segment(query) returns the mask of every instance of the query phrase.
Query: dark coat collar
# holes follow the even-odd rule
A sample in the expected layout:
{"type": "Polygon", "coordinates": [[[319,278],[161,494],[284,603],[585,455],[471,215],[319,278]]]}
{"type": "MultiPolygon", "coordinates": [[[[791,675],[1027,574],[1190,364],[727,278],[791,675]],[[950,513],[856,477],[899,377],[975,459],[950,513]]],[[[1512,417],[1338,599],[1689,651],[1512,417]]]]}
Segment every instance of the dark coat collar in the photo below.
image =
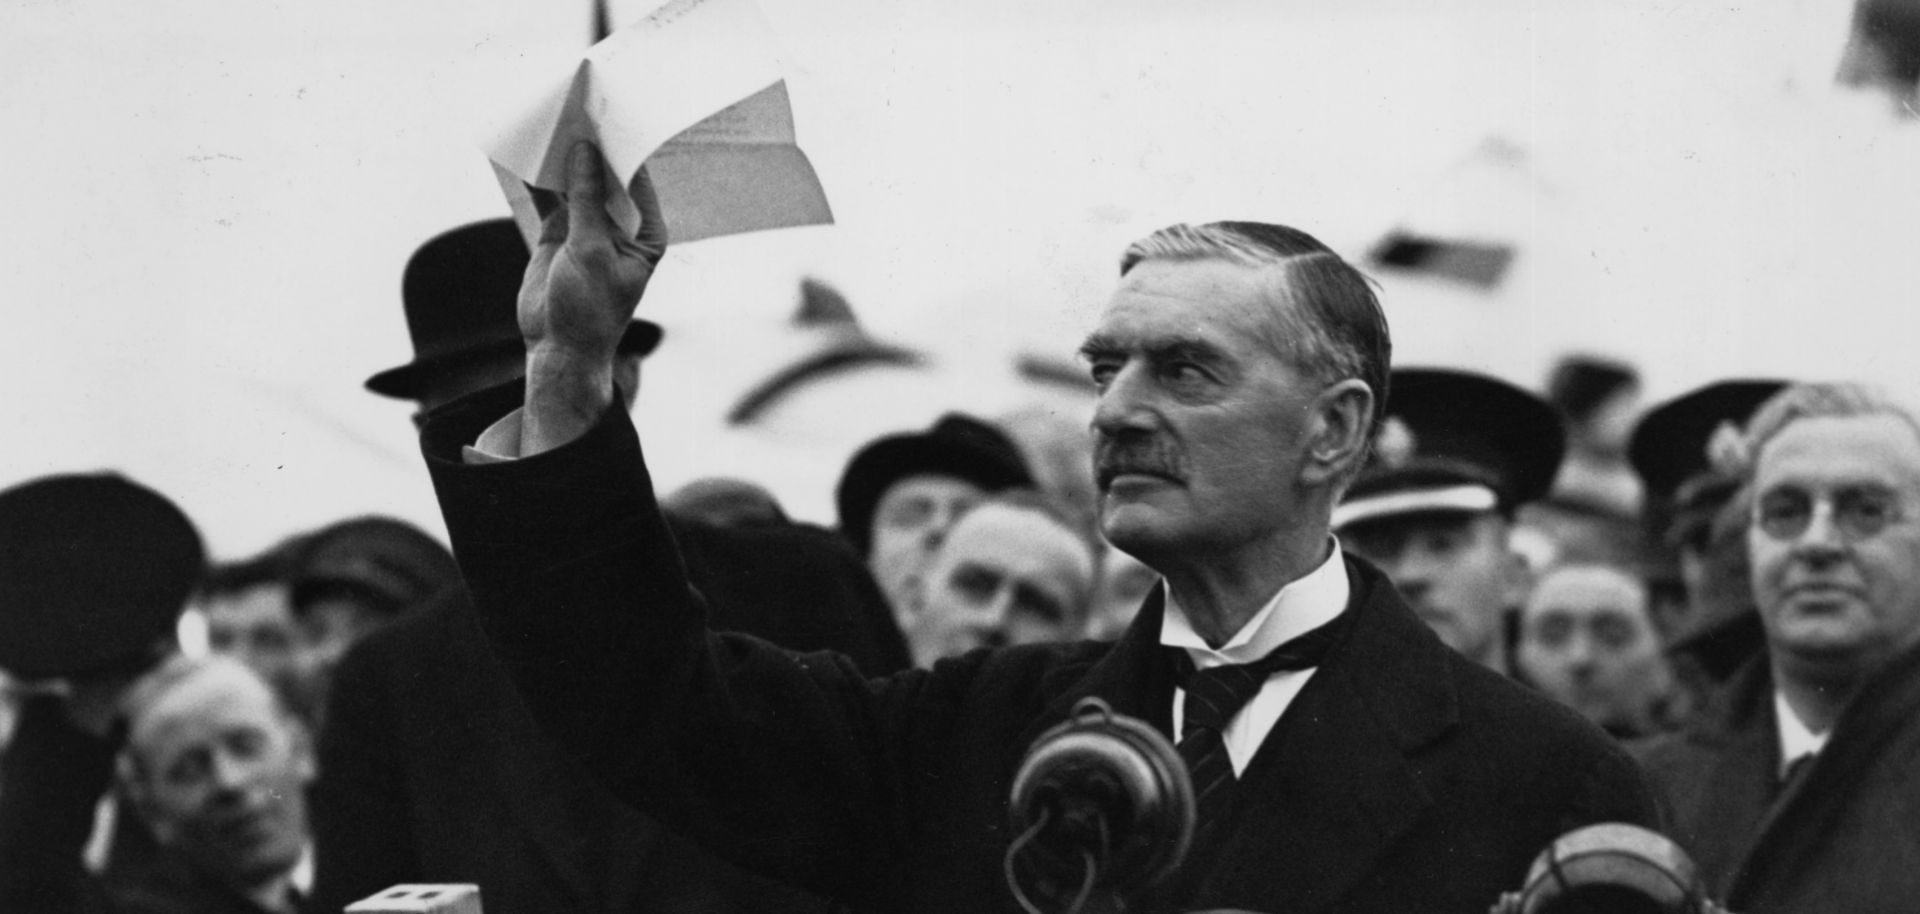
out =
{"type": "MultiPolygon", "coordinates": [[[[1721,747],[1734,742],[1743,742],[1756,733],[1777,734],[1778,730],[1774,720],[1774,691],[1767,654],[1763,652],[1747,660],[1723,686],[1710,697],[1695,725],[1687,731],[1689,740],[1710,747],[1721,747]]],[[[1778,767],[1778,738],[1771,761],[1778,767]]]]}
{"type": "Polygon", "coordinates": [[[1233,903],[1246,898],[1272,899],[1271,910],[1319,910],[1331,905],[1369,872],[1419,820],[1434,799],[1417,777],[1409,758],[1447,733],[1459,721],[1459,697],[1444,648],[1375,568],[1350,557],[1347,567],[1352,594],[1348,611],[1357,613],[1350,633],[1299,694],[1249,766],[1241,783],[1247,796],[1260,798],[1242,813],[1193,899],[1199,907],[1233,903]]]}
{"type": "MultiPolygon", "coordinates": [[[[1210,902],[1233,903],[1216,893],[1231,885],[1235,898],[1274,899],[1274,910],[1322,907],[1352,886],[1414,825],[1432,801],[1407,758],[1446,734],[1459,721],[1459,697],[1444,647],[1411,612],[1378,569],[1350,556],[1345,563],[1351,590],[1347,611],[1356,614],[1350,631],[1295,700],[1246,772],[1246,795],[1256,798],[1206,869],[1206,878],[1178,905],[1208,907],[1210,902]]],[[[1121,712],[1142,718],[1164,733],[1170,729],[1173,684],[1170,654],[1159,642],[1165,600],[1157,587],[1127,631],[1109,652],[1089,666],[1062,666],[1046,689],[1058,696],[1025,736],[1029,740],[1065,718],[1079,699],[1097,695],[1121,712]]]]}

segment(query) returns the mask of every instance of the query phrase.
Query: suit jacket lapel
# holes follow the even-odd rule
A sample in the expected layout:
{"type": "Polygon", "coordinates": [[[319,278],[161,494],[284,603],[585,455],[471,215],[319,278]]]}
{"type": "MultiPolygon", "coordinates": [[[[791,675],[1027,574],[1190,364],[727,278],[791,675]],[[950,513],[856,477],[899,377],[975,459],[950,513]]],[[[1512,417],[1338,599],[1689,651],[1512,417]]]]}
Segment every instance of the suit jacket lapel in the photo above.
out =
{"type": "Polygon", "coordinates": [[[1693,835],[1681,835],[1704,872],[1720,884],[1709,886],[1717,896],[1725,892],[1740,859],[1772,804],[1778,784],[1779,747],[1772,709],[1772,689],[1764,658],[1757,658],[1730,683],[1720,698],[1723,703],[1705,726],[1687,737],[1712,761],[1702,767],[1688,795],[1671,797],[1678,821],[1692,825],[1693,835]]]}
{"type": "Polygon", "coordinates": [[[1248,768],[1239,789],[1246,802],[1193,897],[1194,906],[1231,905],[1259,897],[1270,910],[1313,911],[1331,908],[1416,823],[1433,800],[1408,761],[1408,755],[1438,738],[1457,722],[1457,698],[1443,651],[1379,574],[1348,562],[1352,596],[1347,610],[1358,614],[1346,641],[1334,650],[1285,713],[1248,768]]]}
{"type": "Polygon", "coordinates": [[[1063,665],[1051,672],[1042,685],[1042,693],[1055,696],[1015,746],[1022,753],[1042,732],[1068,718],[1075,704],[1085,697],[1099,697],[1117,712],[1139,718],[1171,738],[1173,668],[1167,649],[1159,642],[1164,611],[1164,582],[1152,590],[1135,619],[1112,649],[1090,665],[1063,665]]]}

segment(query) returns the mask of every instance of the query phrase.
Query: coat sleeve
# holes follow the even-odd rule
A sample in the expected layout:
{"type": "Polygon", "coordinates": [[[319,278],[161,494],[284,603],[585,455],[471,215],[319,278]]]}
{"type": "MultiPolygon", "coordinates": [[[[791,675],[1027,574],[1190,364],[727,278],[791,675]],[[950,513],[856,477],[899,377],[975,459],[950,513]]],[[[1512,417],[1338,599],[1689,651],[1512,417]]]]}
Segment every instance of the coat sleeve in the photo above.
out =
{"type": "Polygon", "coordinates": [[[919,672],[870,683],[841,655],[792,653],[745,635],[713,635],[656,502],[636,435],[624,410],[613,409],[584,437],[541,455],[507,463],[466,465],[460,452],[502,409],[483,395],[430,421],[422,443],[457,556],[490,641],[542,726],[620,796],[740,864],[864,907],[883,907],[901,888],[894,884],[911,817],[907,785],[914,776],[905,734],[939,729],[915,699],[925,685],[919,672]]]}
{"type": "Polygon", "coordinates": [[[41,696],[26,701],[14,740],[0,759],[0,910],[14,914],[99,914],[110,909],[101,885],[82,865],[82,850],[92,829],[94,807],[111,780],[115,750],[109,742],[90,736],[69,723],[58,699],[41,696]]]}
{"type": "Polygon", "coordinates": [[[314,911],[334,911],[396,884],[423,881],[420,863],[415,853],[403,766],[396,760],[391,685],[380,672],[378,663],[364,648],[349,652],[336,672],[330,694],[327,724],[320,730],[318,742],[318,775],[311,792],[311,817],[316,858],[315,880],[312,892],[314,911]]]}

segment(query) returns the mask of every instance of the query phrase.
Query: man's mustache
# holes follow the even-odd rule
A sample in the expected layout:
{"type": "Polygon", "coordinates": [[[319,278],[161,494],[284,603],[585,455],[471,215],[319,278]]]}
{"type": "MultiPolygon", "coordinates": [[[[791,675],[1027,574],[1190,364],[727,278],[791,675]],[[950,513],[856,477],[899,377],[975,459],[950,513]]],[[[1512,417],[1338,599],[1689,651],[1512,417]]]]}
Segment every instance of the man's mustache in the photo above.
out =
{"type": "Polygon", "coordinates": [[[1177,482],[1184,478],[1183,462],[1175,450],[1156,440],[1124,438],[1108,438],[1098,442],[1094,462],[1095,475],[1099,489],[1106,490],[1117,476],[1134,474],[1160,477],[1177,482]]]}

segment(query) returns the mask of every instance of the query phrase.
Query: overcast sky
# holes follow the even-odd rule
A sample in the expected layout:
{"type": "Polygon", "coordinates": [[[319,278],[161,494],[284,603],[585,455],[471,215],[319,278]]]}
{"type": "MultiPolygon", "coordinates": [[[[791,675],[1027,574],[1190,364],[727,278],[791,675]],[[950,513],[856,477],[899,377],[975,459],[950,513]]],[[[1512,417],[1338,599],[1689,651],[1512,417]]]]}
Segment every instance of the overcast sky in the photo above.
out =
{"type": "MultiPolygon", "coordinates": [[[[1263,2],[762,0],[782,47],[799,131],[839,223],[677,247],[644,306],[670,333],[649,369],[639,412],[664,486],[712,471],[763,476],[801,516],[823,521],[834,469],[863,437],[957,406],[999,412],[1028,396],[1005,368],[1017,348],[1070,354],[1100,301],[1124,241],[1167,222],[1246,217],[1295,224],[1358,256],[1397,222],[1511,243],[1522,253],[1507,284],[1490,294],[1383,279],[1402,361],[1467,364],[1533,384],[1554,354],[1575,346],[1638,359],[1658,396],[1726,372],[1867,376],[1905,386],[1920,382],[1911,353],[1916,141],[1878,99],[1833,90],[1827,80],[1846,40],[1848,2],[1530,4],[1508,0],[1263,2]],[[725,431],[718,417],[743,390],[803,345],[783,328],[798,278],[812,273],[839,285],[872,330],[939,355],[927,373],[825,391],[759,431],[725,431]]],[[[156,0],[142,4],[0,0],[0,160],[13,190],[0,233],[7,301],[1,485],[56,471],[117,467],[181,500],[221,555],[236,556],[294,530],[353,513],[383,510],[440,530],[405,406],[363,392],[365,376],[409,358],[397,289],[406,256],[437,231],[506,211],[477,142],[585,46],[590,5],[549,0],[156,0]]],[[[614,4],[622,22],[646,12],[643,2],[614,4]]]]}

